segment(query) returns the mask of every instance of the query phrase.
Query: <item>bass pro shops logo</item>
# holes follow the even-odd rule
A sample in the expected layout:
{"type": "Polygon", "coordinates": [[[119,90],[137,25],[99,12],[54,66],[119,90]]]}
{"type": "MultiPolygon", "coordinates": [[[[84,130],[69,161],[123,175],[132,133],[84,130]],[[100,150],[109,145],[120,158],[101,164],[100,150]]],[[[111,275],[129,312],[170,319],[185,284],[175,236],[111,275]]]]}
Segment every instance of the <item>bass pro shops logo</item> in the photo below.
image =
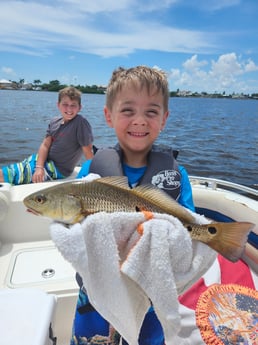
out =
{"type": "Polygon", "coordinates": [[[152,177],[152,179],[151,183],[161,189],[168,190],[172,190],[176,189],[180,187],[180,175],[178,171],[174,170],[163,170],[165,171],[160,171],[159,173],[152,177]]]}

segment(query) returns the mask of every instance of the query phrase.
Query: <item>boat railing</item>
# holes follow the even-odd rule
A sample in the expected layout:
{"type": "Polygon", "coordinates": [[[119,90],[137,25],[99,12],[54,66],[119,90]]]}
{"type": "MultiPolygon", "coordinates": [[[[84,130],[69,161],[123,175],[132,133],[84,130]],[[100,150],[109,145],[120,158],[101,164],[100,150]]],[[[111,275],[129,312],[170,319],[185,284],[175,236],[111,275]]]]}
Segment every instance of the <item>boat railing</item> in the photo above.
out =
{"type": "Polygon", "coordinates": [[[219,189],[217,188],[222,188],[237,192],[241,194],[245,194],[247,193],[249,197],[255,200],[258,200],[258,190],[255,189],[247,186],[227,181],[214,178],[205,177],[201,177],[192,175],[189,175],[190,181],[192,185],[203,185],[214,190],[219,189]]]}

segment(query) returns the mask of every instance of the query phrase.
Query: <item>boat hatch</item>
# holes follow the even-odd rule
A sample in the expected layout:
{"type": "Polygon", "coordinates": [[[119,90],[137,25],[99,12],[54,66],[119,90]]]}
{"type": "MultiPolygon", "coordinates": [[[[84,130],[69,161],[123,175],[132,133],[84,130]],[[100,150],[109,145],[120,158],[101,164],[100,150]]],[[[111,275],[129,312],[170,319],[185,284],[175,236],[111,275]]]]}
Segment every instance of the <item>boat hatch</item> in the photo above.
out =
{"type": "Polygon", "coordinates": [[[7,285],[10,287],[27,286],[25,285],[31,286],[39,284],[52,283],[59,281],[70,280],[74,280],[75,272],[71,265],[65,260],[55,247],[40,247],[36,248],[24,249],[14,252],[11,260],[7,278],[7,285]]]}

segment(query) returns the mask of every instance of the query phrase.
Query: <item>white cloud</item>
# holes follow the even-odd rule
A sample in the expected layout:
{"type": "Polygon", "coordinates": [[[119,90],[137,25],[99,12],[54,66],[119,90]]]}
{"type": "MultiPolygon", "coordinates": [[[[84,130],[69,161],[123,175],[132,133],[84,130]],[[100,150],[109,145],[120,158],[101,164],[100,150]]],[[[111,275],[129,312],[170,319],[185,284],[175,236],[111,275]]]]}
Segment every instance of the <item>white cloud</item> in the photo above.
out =
{"type": "Polygon", "coordinates": [[[179,69],[174,69],[172,68],[169,74],[169,78],[173,80],[179,80],[180,78],[181,73],[179,69]]]}
{"type": "Polygon", "coordinates": [[[171,69],[169,76],[170,81],[182,89],[187,89],[193,91],[221,92],[225,91],[232,92],[236,90],[244,92],[246,91],[246,85],[241,78],[241,77],[250,72],[258,70],[258,66],[251,60],[246,61],[241,61],[241,57],[239,57],[234,53],[227,53],[229,54],[224,54],[218,57],[217,61],[211,60],[210,64],[205,60],[198,60],[198,56],[194,55],[182,64],[182,69],[171,69]]]}
{"type": "Polygon", "coordinates": [[[258,71],[258,67],[250,58],[245,66],[244,65],[245,72],[251,72],[258,71]]]}
{"type": "Polygon", "coordinates": [[[68,7],[81,11],[85,13],[92,13],[111,12],[124,10],[134,3],[134,1],[126,0],[121,0],[117,1],[109,0],[88,1],[74,0],[59,0],[56,2],[58,2],[62,5],[69,5],[66,7],[68,7]]]}
{"type": "Polygon", "coordinates": [[[218,11],[229,7],[233,7],[241,4],[241,0],[208,0],[210,1],[204,0],[191,0],[190,4],[189,5],[200,8],[201,9],[207,11],[218,11]]]}
{"type": "Polygon", "coordinates": [[[7,75],[11,76],[15,76],[16,74],[14,70],[10,67],[3,66],[1,69],[1,73],[2,72],[7,75]]]}
{"type": "Polygon", "coordinates": [[[212,76],[235,75],[242,74],[243,70],[240,62],[239,62],[237,57],[235,53],[228,53],[230,54],[225,54],[220,56],[217,61],[212,60],[212,67],[210,72],[212,76]]]}
{"type": "MultiPolygon", "coordinates": [[[[1,6],[0,18],[1,26],[0,39],[1,43],[0,50],[5,51],[11,51],[31,55],[50,55],[56,49],[69,50],[75,52],[90,53],[105,57],[128,55],[140,49],[168,52],[181,52],[190,53],[194,51],[200,53],[215,50],[215,36],[204,31],[180,29],[163,24],[159,16],[143,17],[135,9],[140,6],[136,0],[112,1],[83,2],[78,0],[66,0],[61,2],[39,2],[2,1],[1,6]]],[[[161,10],[160,1],[148,1],[149,10],[156,10],[156,14],[161,10]]],[[[162,6],[170,6],[176,1],[168,0],[162,6]]]]}
{"type": "Polygon", "coordinates": [[[202,61],[198,61],[198,57],[195,53],[190,59],[186,60],[183,64],[183,66],[186,70],[195,71],[199,70],[200,67],[207,65],[208,62],[204,60],[202,61]]]}
{"type": "Polygon", "coordinates": [[[131,12],[138,11],[150,12],[158,10],[159,11],[162,9],[171,7],[174,3],[175,4],[181,1],[179,0],[162,0],[164,1],[156,0],[145,0],[144,2],[140,2],[137,0],[121,0],[117,1],[113,0],[84,1],[78,0],[58,0],[58,2],[62,4],[67,4],[71,7],[75,8],[86,13],[100,13],[106,12],[113,13],[119,11],[126,11],[130,10],[131,12]]]}

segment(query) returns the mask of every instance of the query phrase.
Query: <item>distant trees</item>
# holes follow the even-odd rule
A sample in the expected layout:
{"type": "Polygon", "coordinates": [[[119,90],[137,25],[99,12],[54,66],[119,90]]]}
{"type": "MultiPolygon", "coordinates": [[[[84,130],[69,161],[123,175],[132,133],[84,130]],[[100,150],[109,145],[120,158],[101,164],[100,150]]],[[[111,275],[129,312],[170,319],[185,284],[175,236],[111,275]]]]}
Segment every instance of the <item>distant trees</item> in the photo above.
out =
{"type": "Polygon", "coordinates": [[[33,82],[34,87],[40,87],[38,86],[42,83],[40,79],[35,79],[33,82]]]}
{"type": "MultiPolygon", "coordinates": [[[[72,85],[78,89],[83,93],[95,93],[104,94],[106,88],[101,86],[94,85],[90,86],[86,85],[87,86],[77,85],[72,85]]],[[[42,90],[49,91],[57,91],[57,92],[68,85],[64,84],[59,84],[61,83],[57,80],[53,80],[48,83],[45,83],[41,85],[42,90]]]]}
{"type": "Polygon", "coordinates": [[[75,87],[77,88],[83,93],[89,93],[100,94],[104,94],[106,90],[106,88],[102,86],[93,85],[91,86],[88,85],[84,86],[79,85],[75,87]]]}
{"type": "Polygon", "coordinates": [[[41,85],[42,90],[51,91],[58,91],[67,86],[68,85],[63,85],[57,80],[53,80],[48,83],[45,83],[41,85]]]}
{"type": "MultiPolygon", "coordinates": [[[[183,91],[183,90],[178,89],[175,91],[170,91],[170,97],[202,97],[225,98],[230,98],[253,99],[258,99],[258,93],[254,93],[250,95],[241,93],[242,94],[237,94],[233,93],[228,95],[227,96],[225,90],[221,93],[215,91],[214,93],[208,93],[204,91],[200,92],[183,91]]],[[[36,79],[31,83],[25,83],[25,79],[19,79],[19,81],[12,81],[12,89],[40,90],[49,91],[53,91],[58,92],[63,88],[69,86],[65,84],[61,84],[59,80],[52,80],[47,83],[42,83],[40,79],[36,79]]],[[[82,93],[101,94],[105,94],[106,90],[106,86],[90,85],[82,85],[71,85],[79,89],[82,93]]]]}

